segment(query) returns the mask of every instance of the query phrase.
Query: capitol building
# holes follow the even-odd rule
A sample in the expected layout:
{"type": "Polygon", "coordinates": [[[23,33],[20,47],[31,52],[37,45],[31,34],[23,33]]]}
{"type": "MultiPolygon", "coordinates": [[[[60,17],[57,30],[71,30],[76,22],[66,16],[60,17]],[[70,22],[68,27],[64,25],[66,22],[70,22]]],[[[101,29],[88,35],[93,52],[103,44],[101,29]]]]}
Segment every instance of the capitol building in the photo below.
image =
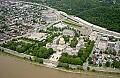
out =
{"type": "Polygon", "coordinates": [[[58,51],[64,53],[68,53],[70,55],[77,55],[78,51],[81,47],[81,44],[84,48],[84,41],[82,40],[80,40],[80,43],[79,41],[76,47],[77,48],[72,48],[68,45],[70,44],[68,42],[67,44],[62,36],[57,36],[59,37],[55,37],[52,43],[48,43],[46,44],[46,48],[51,48],[55,51],[57,52],[58,51]]]}

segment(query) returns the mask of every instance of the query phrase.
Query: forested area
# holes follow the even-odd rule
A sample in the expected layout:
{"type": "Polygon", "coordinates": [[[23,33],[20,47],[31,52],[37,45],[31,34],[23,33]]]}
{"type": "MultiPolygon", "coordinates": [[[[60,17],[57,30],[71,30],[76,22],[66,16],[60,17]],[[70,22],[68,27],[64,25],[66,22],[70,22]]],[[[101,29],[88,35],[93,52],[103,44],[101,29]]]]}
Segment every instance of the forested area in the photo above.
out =
{"type": "Polygon", "coordinates": [[[96,25],[98,25],[102,27],[107,28],[109,30],[115,31],[120,33],[120,8],[108,7],[100,7],[98,8],[93,9],[86,11],[85,11],[81,13],[80,14],[81,18],[82,18],[96,25]]]}
{"type": "Polygon", "coordinates": [[[119,19],[120,15],[120,0],[27,0],[25,1],[30,1],[40,3],[42,3],[49,6],[65,12],[71,15],[74,15],[79,17],[91,23],[95,24],[99,26],[104,27],[108,29],[113,31],[120,32],[120,17],[119,19]]]}

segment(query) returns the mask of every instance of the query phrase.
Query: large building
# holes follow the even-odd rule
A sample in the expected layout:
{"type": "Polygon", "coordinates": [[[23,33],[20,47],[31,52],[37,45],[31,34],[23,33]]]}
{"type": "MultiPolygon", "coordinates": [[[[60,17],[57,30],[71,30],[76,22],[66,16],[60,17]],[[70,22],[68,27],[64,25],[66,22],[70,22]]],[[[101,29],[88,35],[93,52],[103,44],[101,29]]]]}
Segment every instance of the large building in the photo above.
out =
{"type": "Polygon", "coordinates": [[[97,38],[97,31],[96,33],[95,31],[91,33],[89,39],[93,41],[95,41],[97,38]]]}
{"type": "Polygon", "coordinates": [[[52,25],[57,28],[61,28],[62,29],[67,27],[67,25],[62,23],[57,23],[59,24],[52,25]]]}
{"type": "Polygon", "coordinates": [[[76,48],[71,48],[70,46],[66,46],[68,47],[63,50],[64,53],[68,53],[68,55],[77,55],[78,51],[77,52],[76,48]]]}
{"type": "Polygon", "coordinates": [[[76,50],[79,50],[80,48],[84,48],[84,44],[85,46],[84,41],[85,40],[81,39],[76,46],[76,50]]]}
{"type": "Polygon", "coordinates": [[[32,32],[34,33],[29,33],[31,34],[27,37],[30,38],[40,41],[46,38],[47,37],[47,33],[42,33],[32,32]]]}
{"type": "Polygon", "coordinates": [[[63,35],[68,36],[75,36],[75,32],[72,30],[65,29],[64,31],[63,29],[63,35]]]}
{"type": "Polygon", "coordinates": [[[107,47],[107,42],[105,41],[100,41],[98,44],[98,48],[103,51],[105,51],[107,47]]]}
{"type": "Polygon", "coordinates": [[[107,45],[107,50],[116,51],[116,42],[111,42],[109,41],[107,45]]]}
{"type": "Polygon", "coordinates": [[[53,10],[46,10],[48,11],[45,10],[40,12],[42,13],[42,19],[43,20],[47,23],[51,23],[55,21],[56,21],[58,16],[55,14],[53,10]]]}

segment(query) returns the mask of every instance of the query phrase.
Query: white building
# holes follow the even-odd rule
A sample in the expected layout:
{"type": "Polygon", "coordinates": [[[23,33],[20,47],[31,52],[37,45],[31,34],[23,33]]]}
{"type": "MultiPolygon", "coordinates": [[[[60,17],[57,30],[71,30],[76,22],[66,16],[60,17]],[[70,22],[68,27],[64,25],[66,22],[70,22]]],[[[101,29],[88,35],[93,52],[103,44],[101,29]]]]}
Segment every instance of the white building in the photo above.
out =
{"type": "Polygon", "coordinates": [[[68,47],[66,48],[65,48],[63,52],[66,53],[68,53],[68,55],[77,55],[78,51],[74,48],[68,47]]]}
{"type": "Polygon", "coordinates": [[[53,41],[54,44],[58,44],[61,37],[60,35],[59,37],[55,37],[53,41]]]}
{"type": "Polygon", "coordinates": [[[76,50],[80,51],[79,50],[80,48],[84,48],[84,41],[85,40],[81,39],[76,46],[76,50]]]}
{"type": "Polygon", "coordinates": [[[95,41],[97,38],[97,31],[96,33],[95,31],[91,33],[89,39],[93,41],[95,41]]]}
{"type": "Polygon", "coordinates": [[[62,29],[67,27],[67,25],[62,23],[57,23],[59,24],[52,25],[57,28],[61,28],[62,29]]]}
{"type": "Polygon", "coordinates": [[[33,32],[29,34],[31,35],[27,37],[30,38],[40,41],[46,38],[47,37],[47,33],[39,33],[33,32]]]}
{"type": "Polygon", "coordinates": [[[105,51],[107,48],[107,41],[103,41],[101,40],[98,44],[97,48],[98,48],[103,51],[105,51]]]}
{"type": "Polygon", "coordinates": [[[110,40],[109,39],[108,37],[102,37],[101,40],[106,41],[110,40]]]}
{"type": "Polygon", "coordinates": [[[63,35],[68,36],[75,36],[75,32],[72,30],[65,29],[64,31],[63,29],[63,35]]]}
{"type": "Polygon", "coordinates": [[[112,42],[108,41],[107,48],[108,50],[117,51],[118,51],[118,47],[117,42],[112,42]]]}

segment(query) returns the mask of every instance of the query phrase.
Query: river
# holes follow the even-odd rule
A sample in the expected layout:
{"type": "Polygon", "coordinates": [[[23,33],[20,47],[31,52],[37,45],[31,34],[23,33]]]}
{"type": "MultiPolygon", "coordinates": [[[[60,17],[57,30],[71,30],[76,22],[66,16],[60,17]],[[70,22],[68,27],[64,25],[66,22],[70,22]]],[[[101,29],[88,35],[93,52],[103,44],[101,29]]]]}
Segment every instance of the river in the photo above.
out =
{"type": "MultiPolygon", "coordinates": [[[[18,59],[8,56],[4,55],[0,55],[0,78],[110,78],[111,77],[106,76],[99,76],[93,75],[79,74],[69,73],[62,71],[49,68],[45,67],[32,64],[31,64],[28,62],[26,62],[22,60],[18,59]]],[[[112,76],[111,78],[114,78],[112,76]]]]}

